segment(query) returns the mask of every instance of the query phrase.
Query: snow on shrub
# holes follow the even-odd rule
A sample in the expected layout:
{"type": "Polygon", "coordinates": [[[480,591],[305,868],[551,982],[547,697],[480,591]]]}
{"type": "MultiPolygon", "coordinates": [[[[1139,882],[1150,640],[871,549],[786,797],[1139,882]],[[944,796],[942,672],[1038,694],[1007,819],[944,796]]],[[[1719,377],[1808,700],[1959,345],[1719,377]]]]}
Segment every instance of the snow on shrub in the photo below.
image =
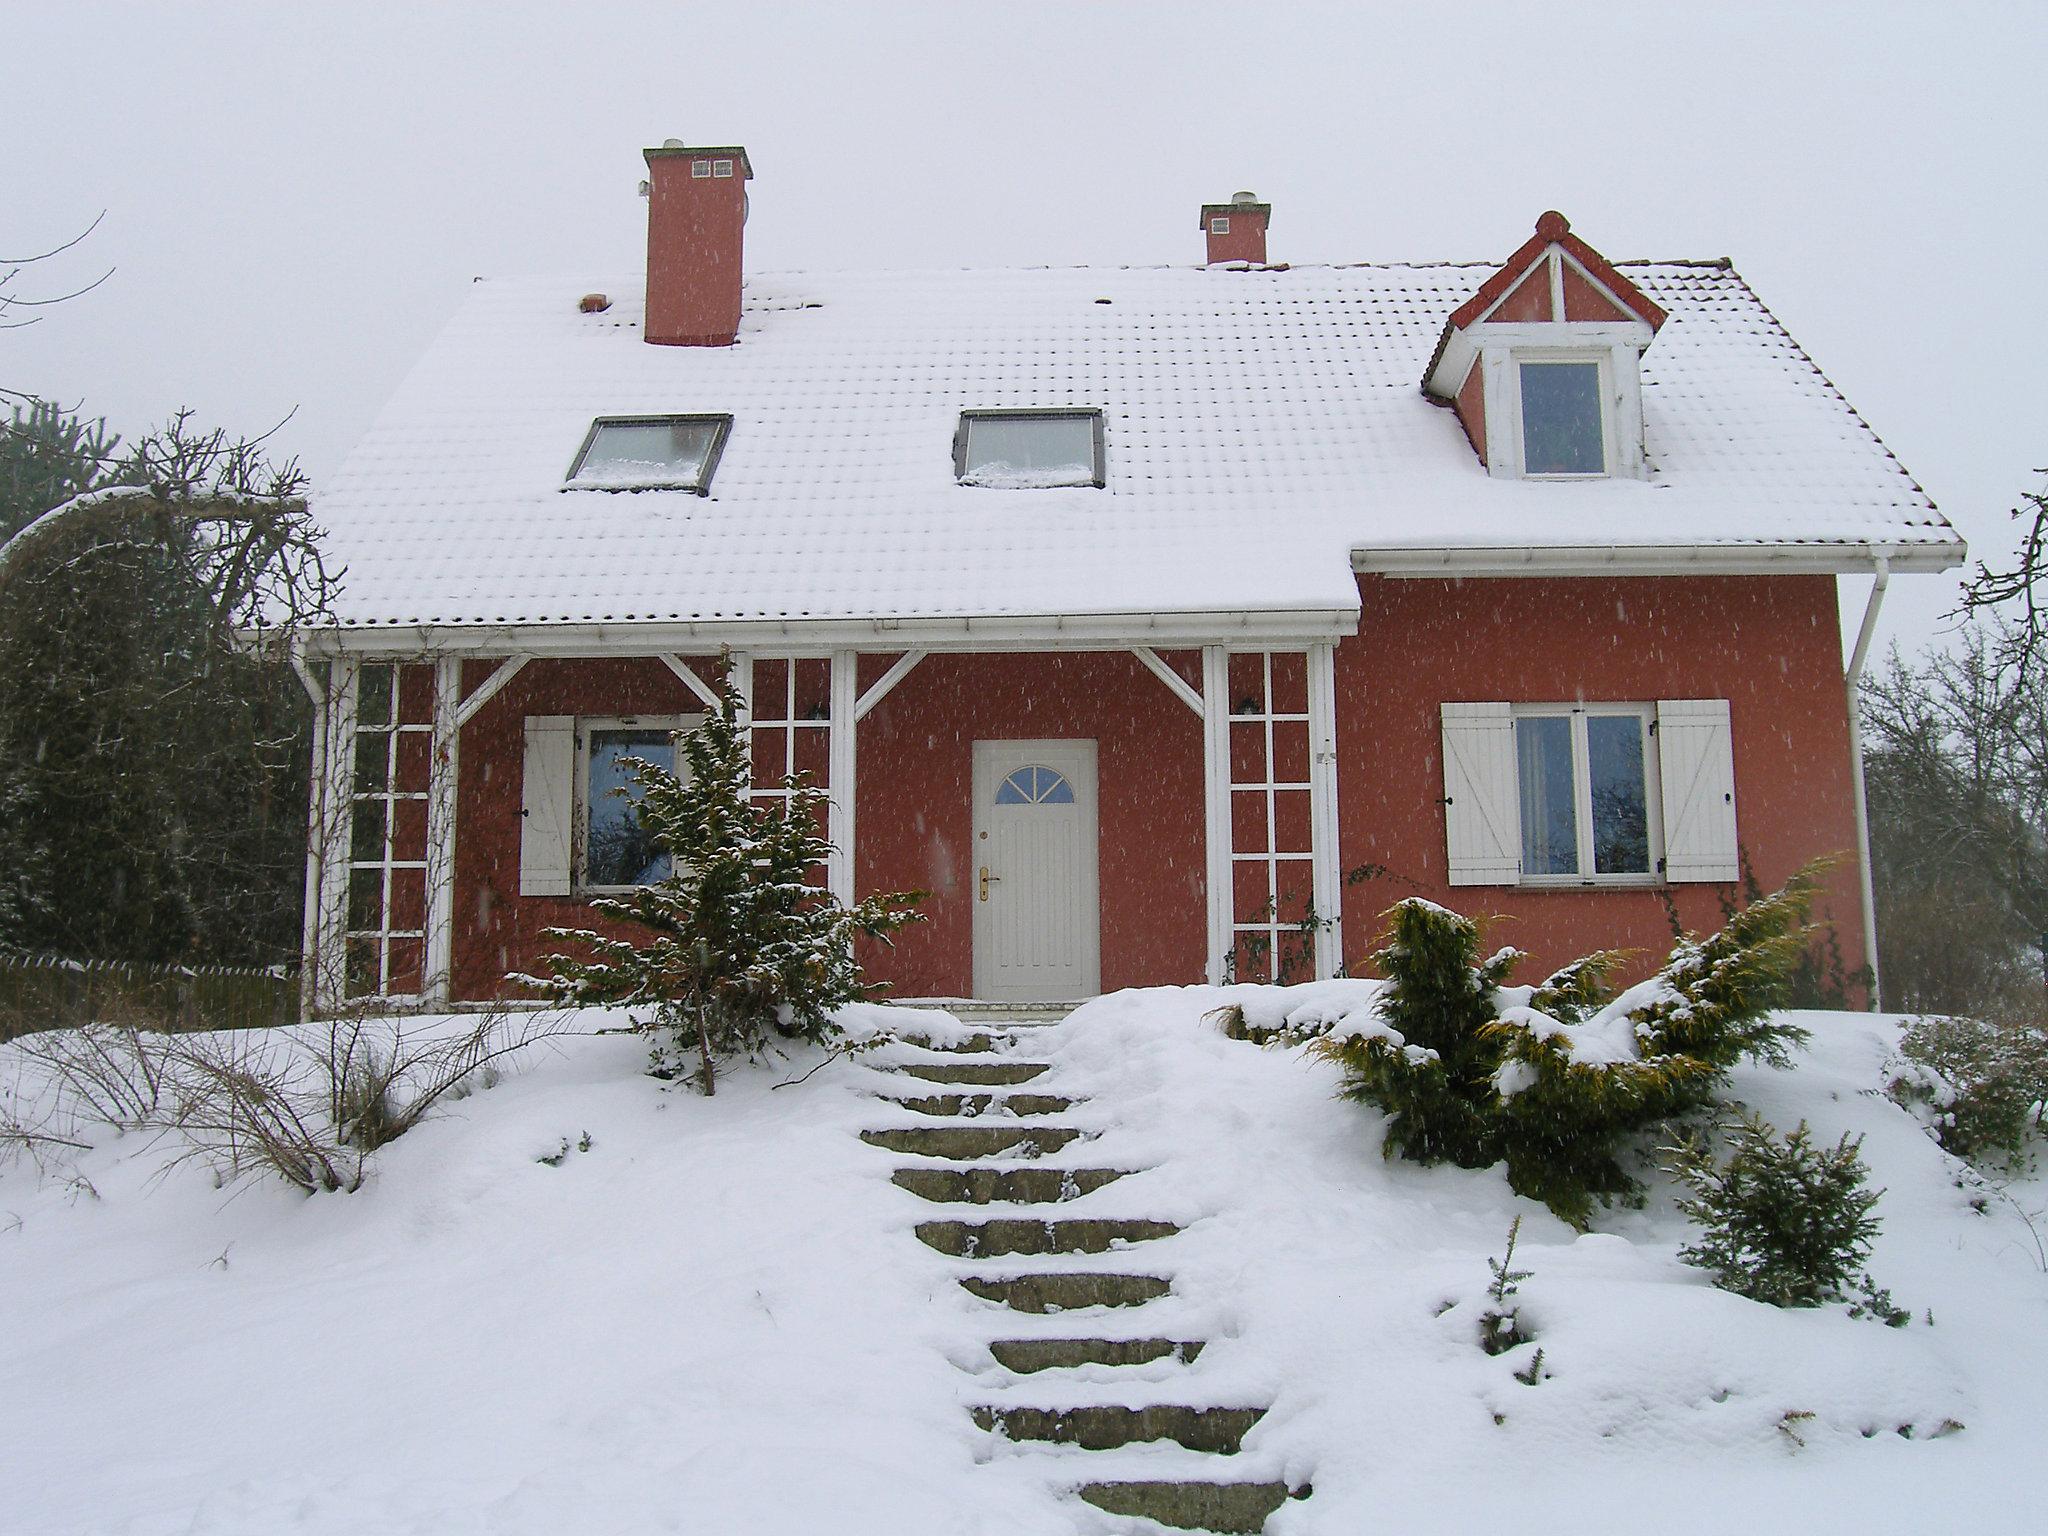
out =
{"type": "MultiPolygon", "coordinates": [[[[1819,866],[1809,866],[1778,891],[1737,912],[1718,934],[1681,939],[1658,974],[1610,998],[1607,979],[1623,956],[1607,951],[1578,959],[1534,988],[1506,984],[1522,953],[1507,947],[1481,961],[1479,923],[1422,899],[1405,900],[1388,910],[1389,938],[1374,960],[1389,980],[1373,1000],[1370,1022],[1346,1017],[1340,1031],[1323,1016],[1269,1032],[1278,1039],[1309,1039],[1312,1049],[1344,1068],[1344,1095],[1387,1111],[1385,1150],[1417,1161],[1477,1168],[1504,1161],[1513,1187],[1583,1229],[1596,1201],[1635,1200],[1642,1188],[1621,1159],[1645,1128],[1707,1103],[1730,1067],[1746,1057],[1779,1063],[1802,1032],[1770,1012],[1804,952],[1819,866]]],[[[1241,1008],[1234,1022],[1247,1033],[1251,1024],[1241,1008]]]]}
{"type": "Polygon", "coordinates": [[[1934,1017],[1916,1020],[1906,1030],[1887,1074],[1887,1093],[1921,1120],[1944,1149],[1971,1162],[2021,1172],[2029,1159],[2029,1140],[2043,1129],[2044,1101],[2048,1101],[2048,1033],[2037,1027],[1958,1017],[1934,1017]]]}

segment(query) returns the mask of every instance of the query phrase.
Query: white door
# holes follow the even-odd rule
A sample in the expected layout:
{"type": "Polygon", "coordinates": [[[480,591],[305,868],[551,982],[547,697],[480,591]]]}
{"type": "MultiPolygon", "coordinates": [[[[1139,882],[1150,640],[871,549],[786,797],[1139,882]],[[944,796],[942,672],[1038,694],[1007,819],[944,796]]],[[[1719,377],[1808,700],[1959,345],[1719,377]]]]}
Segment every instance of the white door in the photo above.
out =
{"type": "Polygon", "coordinates": [[[974,744],[974,861],[969,874],[974,913],[974,991],[978,999],[1052,1001],[1089,997],[1099,992],[1099,915],[1097,881],[1096,745],[1092,740],[980,741],[974,744]]]}

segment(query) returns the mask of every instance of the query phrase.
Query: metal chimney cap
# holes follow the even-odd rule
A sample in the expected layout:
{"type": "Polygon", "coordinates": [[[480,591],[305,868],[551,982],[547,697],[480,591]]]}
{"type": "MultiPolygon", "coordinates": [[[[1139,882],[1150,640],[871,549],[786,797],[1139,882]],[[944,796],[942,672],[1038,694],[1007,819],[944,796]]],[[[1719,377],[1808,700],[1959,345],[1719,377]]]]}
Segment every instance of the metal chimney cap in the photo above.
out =
{"type": "Polygon", "coordinates": [[[1233,194],[1231,201],[1233,205],[1243,207],[1257,205],[1260,201],[1256,193],[1246,190],[1242,190],[1233,194]]]}

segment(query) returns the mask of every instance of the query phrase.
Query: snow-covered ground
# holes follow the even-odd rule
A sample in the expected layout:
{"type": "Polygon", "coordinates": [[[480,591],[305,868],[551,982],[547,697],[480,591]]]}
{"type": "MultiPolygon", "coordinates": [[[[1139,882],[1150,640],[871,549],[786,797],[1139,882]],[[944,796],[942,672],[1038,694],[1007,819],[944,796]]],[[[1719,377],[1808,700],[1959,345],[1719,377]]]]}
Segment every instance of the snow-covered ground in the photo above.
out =
{"type": "MultiPolygon", "coordinates": [[[[1060,1119],[1100,1134],[1051,1161],[1143,1170],[1061,1207],[1060,1214],[1165,1217],[1186,1231],[1106,1258],[1174,1280],[1143,1330],[1213,1341],[1194,1366],[1088,1367],[1062,1392],[1021,1389],[987,1359],[993,1308],[954,1283],[964,1264],[919,1244],[910,1229],[939,1210],[888,1181],[901,1157],[860,1142],[860,1129],[915,1120],[875,1097],[906,1086],[883,1068],[934,1056],[900,1044],[779,1089],[814,1060],[730,1073],[710,1101],[644,1077],[642,1044],[620,1035],[555,1038],[490,1089],[460,1100],[378,1155],[360,1192],[305,1198],[276,1183],[223,1191],[191,1165],[162,1175],[163,1146],[106,1133],[66,1171],[0,1170],[0,1531],[158,1536],[747,1533],[751,1536],[1016,1536],[1130,1529],[1054,1493],[1061,1457],[991,1442],[963,1407],[995,1396],[1080,1402],[1137,1389],[1159,1400],[1271,1404],[1227,1475],[1280,1475],[1315,1492],[1272,1516],[1269,1532],[1758,1532],[2019,1531],[2039,1523],[2026,1487],[2048,1411],[2048,1284],[2029,1230],[2002,1201],[1977,1213],[1955,1163],[1877,1091],[1897,1021],[1852,1014],[1804,1015],[1814,1041],[1792,1072],[1740,1071],[1734,1092],[1775,1123],[1862,1134],[1885,1225],[1871,1268],[1916,1321],[1896,1332],[1833,1309],[1784,1313],[1717,1291],[1674,1257],[1687,1232],[1664,1195],[1580,1237],[1487,1174],[1382,1161],[1376,1113],[1334,1099],[1335,1070],[1300,1053],[1232,1042],[1203,1017],[1226,993],[1173,989],[1110,995],[1027,1041],[1052,1067],[1030,1089],[1086,1099],[1060,1119]],[[1487,1266],[1519,1212],[1524,1309],[1549,1375],[1534,1387],[1514,1378],[1529,1350],[1490,1359],[1475,1342],[1487,1266]]],[[[2014,1189],[2028,1210],[2048,1203],[2038,1183],[2014,1189]]],[[[0,1049],[0,1084],[22,1064],[0,1049]]]]}

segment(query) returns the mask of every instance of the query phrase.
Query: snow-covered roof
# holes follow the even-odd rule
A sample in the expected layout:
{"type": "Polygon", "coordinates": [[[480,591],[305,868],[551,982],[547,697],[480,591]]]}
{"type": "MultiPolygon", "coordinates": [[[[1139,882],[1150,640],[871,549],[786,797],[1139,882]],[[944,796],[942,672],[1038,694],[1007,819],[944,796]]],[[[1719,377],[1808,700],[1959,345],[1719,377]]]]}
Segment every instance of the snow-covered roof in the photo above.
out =
{"type": "Polygon", "coordinates": [[[1489,567],[1566,556],[1628,568],[1854,568],[1886,553],[1902,568],[1953,566],[1964,552],[1956,532],[1733,270],[1723,264],[1634,263],[1627,273],[1671,317],[1642,363],[1648,478],[1541,484],[1488,477],[1451,413],[1418,387],[1448,315],[1495,270],[1491,264],[945,271],[750,276],[738,344],[727,349],[645,345],[640,281],[484,280],[413,371],[313,508],[347,574],[336,614],[344,627],[810,623],[1108,615],[1349,615],[1358,605],[1354,568],[1489,567]],[[1099,406],[1106,421],[1105,487],[999,490],[956,484],[951,446],[963,408],[1099,406]],[[596,416],[702,412],[734,417],[710,494],[563,490],[568,469],[596,416]],[[611,295],[610,309],[585,314],[577,301],[593,289],[611,295]]]}

